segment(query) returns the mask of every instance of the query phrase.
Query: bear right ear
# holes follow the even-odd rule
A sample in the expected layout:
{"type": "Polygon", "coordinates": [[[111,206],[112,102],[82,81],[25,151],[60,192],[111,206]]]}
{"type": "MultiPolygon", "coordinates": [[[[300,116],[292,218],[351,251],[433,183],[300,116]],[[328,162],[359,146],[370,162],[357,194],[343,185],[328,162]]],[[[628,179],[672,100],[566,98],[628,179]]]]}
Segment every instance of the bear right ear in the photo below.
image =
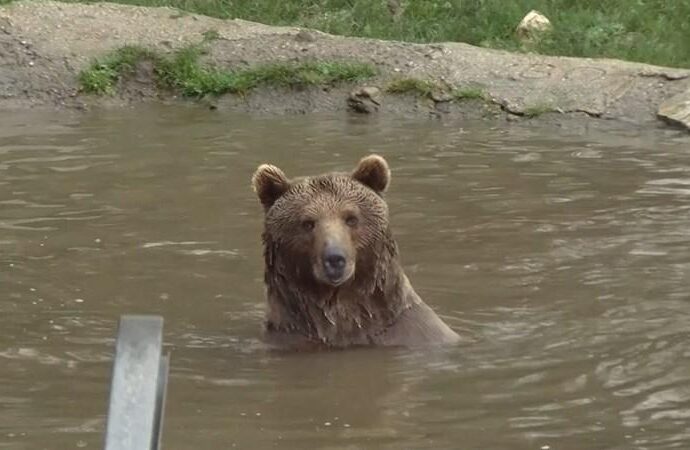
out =
{"type": "Polygon", "coordinates": [[[252,177],[252,186],[265,210],[268,210],[274,203],[278,199],[289,189],[290,185],[289,181],[282,170],[275,166],[267,164],[261,164],[252,177]]]}
{"type": "Polygon", "coordinates": [[[385,191],[390,182],[391,175],[389,167],[385,159],[378,155],[372,154],[361,159],[351,176],[356,180],[367,186],[379,194],[385,191]]]}

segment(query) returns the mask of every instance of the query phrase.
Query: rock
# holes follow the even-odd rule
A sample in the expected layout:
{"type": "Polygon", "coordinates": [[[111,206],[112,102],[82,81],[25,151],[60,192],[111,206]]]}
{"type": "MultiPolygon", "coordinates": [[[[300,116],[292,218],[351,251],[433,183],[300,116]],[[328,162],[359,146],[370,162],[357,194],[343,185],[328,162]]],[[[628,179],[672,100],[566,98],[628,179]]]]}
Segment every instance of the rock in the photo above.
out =
{"type": "Polygon", "coordinates": [[[424,55],[426,57],[433,60],[438,59],[444,57],[448,53],[449,53],[447,49],[442,45],[436,44],[431,44],[427,46],[427,50],[424,55]]]}
{"type": "Polygon", "coordinates": [[[690,88],[683,93],[676,95],[665,101],[658,107],[657,115],[661,118],[671,123],[682,126],[689,130],[690,130],[690,88]]]}
{"type": "Polygon", "coordinates": [[[366,86],[357,89],[351,92],[347,100],[348,107],[355,112],[368,114],[377,112],[381,104],[381,92],[379,88],[371,86],[366,86]]]}
{"type": "Polygon", "coordinates": [[[430,97],[434,102],[438,103],[442,103],[449,102],[453,100],[453,96],[446,92],[431,92],[430,97]]]}
{"type": "Polygon", "coordinates": [[[532,10],[523,18],[516,28],[516,33],[519,38],[524,40],[536,38],[539,35],[552,29],[552,25],[548,18],[536,10],[532,10]]]}
{"type": "Polygon", "coordinates": [[[315,42],[316,40],[316,36],[312,33],[306,30],[300,30],[295,36],[295,40],[299,42],[315,42]]]}

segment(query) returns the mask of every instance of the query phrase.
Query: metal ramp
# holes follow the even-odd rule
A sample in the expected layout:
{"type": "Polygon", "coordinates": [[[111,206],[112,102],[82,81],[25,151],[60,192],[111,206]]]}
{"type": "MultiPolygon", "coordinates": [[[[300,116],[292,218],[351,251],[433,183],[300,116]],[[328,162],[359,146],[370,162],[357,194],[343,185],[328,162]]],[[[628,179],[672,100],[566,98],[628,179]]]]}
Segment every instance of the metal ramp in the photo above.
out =
{"type": "Polygon", "coordinates": [[[120,317],[112,377],[104,450],[161,450],[161,434],[169,368],[169,355],[162,355],[163,318],[159,316],[124,315],[120,317]]]}

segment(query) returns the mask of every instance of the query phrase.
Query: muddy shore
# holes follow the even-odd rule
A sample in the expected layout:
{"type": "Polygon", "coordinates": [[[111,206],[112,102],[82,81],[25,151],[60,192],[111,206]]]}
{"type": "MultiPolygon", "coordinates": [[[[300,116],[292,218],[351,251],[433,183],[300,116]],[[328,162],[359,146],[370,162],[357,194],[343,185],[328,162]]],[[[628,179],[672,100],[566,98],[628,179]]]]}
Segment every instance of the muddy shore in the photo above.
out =
{"type": "Polygon", "coordinates": [[[685,115],[690,104],[690,70],[669,68],[613,60],[572,58],[510,53],[457,43],[446,43],[426,45],[343,37],[290,27],[275,27],[239,20],[223,20],[181,12],[170,8],[149,8],[110,4],[67,4],[39,1],[21,1],[0,7],[0,110],[31,107],[88,108],[104,106],[122,106],[144,101],[177,101],[174,95],[158,91],[150,73],[142,71],[121,85],[114,96],[93,96],[80,91],[77,75],[95,59],[126,44],[133,44],[168,52],[199,42],[211,31],[218,38],[209,43],[204,63],[223,68],[241,68],[263,63],[335,59],[355,60],[375,65],[380,73],[376,78],[359,85],[296,89],[262,88],[246,96],[227,95],[201,101],[215,108],[272,113],[342,112],[351,107],[348,98],[353,91],[365,86],[383,88],[392,78],[407,77],[432,80],[452,86],[477,86],[488,94],[488,100],[449,101],[443,98],[426,98],[413,95],[381,94],[377,113],[444,117],[502,117],[508,120],[528,120],[526,112],[538,107],[549,112],[539,116],[539,120],[578,118],[606,119],[653,127],[669,123],[690,129],[690,116],[685,115]]]}

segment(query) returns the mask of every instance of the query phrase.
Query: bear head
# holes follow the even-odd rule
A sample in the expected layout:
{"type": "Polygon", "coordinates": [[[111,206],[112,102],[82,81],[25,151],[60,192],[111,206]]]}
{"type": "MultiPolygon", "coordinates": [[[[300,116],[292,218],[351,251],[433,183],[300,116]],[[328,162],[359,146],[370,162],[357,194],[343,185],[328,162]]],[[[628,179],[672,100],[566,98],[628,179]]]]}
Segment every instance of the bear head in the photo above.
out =
{"type": "Polygon", "coordinates": [[[265,211],[264,240],[267,271],[279,271],[282,277],[300,283],[300,287],[335,288],[369,278],[377,271],[378,261],[381,255],[391,251],[390,246],[394,244],[390,235],[388,209],[382,195],[390,183],[390,171],[387,163],[381,156],[372,155],[362,158],[352,173],[333,173],[289,180],[279,167],[267,164],[260,165],[252,177],[252,185],[265,211]]]}

